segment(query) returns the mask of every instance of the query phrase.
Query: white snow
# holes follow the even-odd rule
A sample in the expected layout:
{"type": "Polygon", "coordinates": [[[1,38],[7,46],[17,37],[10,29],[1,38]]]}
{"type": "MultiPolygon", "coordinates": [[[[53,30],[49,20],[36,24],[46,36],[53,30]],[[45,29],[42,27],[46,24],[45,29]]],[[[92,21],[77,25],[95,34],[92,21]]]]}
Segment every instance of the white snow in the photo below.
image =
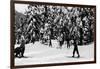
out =
{"type": "Polygon", "coordinates": [[[69,48],[66,47],[68,46],[64,44],[62,48],[63,49],[56,48],[59,46],[57,41],[56,40],[52,40],[52,43],[53,47],[49,47],[48,45],[44,45],[39,42],[35,42],[35,44],[30,43],[25,45],[25,51],[24,56],[26,57],[20,58],[15,58],[15,65],[28,65],[39,64],[43,64],[58,63],[62,63],[77,62],[92,61],[94,60],[94,43],[87,45],[82,46],[78,46],[79,51],[80,55],[80,58],[72,58],[73,50],[73,46],[72,46],[69,48]]]}

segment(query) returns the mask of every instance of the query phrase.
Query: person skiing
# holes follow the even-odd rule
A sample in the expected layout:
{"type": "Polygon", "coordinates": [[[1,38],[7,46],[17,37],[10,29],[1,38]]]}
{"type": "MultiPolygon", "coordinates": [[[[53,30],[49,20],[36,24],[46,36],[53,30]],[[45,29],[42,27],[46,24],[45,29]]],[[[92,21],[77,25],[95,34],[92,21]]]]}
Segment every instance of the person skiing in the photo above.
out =
{"type": "Polygon", "coordinates": [[[60,47],[58,48],[62,48],[63,42],[64,44],[64,40],[63,36],[64,38],[63,33],[61,33],[58,37],[59,45],[60,47]]]}
{"type": "Polygon", "coordinates": [[[77,42],[75,38],[74,41],[73,46],[74,44],[73,56],[71,57],[75,57],[75,52],[76,52],[78,56],[77,56],[79,59],[80,55],[78,49],[77,42]]]}
{"type": "Polygon", "coordinates": [[[22,38],[20,47],[21,51],[20,49],[21,53],[21,57],[24,57],[25,47],[25,39],[23,35],[22,34],[21,40],[22,38]]]}
{"type": "Polygon", "coordinates": [[[73,52],[73,56],[71,57],[75,57],[75,52],[76,52],[78,56],[77,56],[79,59],[80,55],[78,49],[78,42],[77,41],[78,37],[78,33],[77,26],[74,26],[73,34],[74,32],[73,37],[73,43],[74,47],[73,52]]]}

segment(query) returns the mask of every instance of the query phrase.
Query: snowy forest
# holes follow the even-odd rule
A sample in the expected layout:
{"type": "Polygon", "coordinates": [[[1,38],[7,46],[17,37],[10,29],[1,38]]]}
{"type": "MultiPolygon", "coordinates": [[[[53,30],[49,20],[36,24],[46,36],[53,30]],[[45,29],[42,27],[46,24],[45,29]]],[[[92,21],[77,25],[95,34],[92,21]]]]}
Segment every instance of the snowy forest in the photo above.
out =
{"type": "Polygon", "coordinates": [[[69,40],[69,41],[74,39],[78,39],[77,40],[78,45],[83,45],[88,44],[94,41],[94,34],[93,36],[94,31],[95,15],[94,8],[84,7],[75,7],[61,6],[45,5],[36,5],[34,4],[32,5],[33,4],[27,6],[28,11],[26,9],[24,13],[18,12],[19,11],[15,10],[15,36],[16,38],[15,43],[20,44],[21,42],[21,38],[22,34],[25,38],[23,39],[25,39],[25,43],[27,44],[31,42],[34,43],[36,41],[42,41],[40,42],[45,43],[47,38],[51,38],[51,40],[58,40],[61,35],[63,34],[63,40],[65,41],[69,40]],[[47,36],[50,35],[50,37],[47,36]]]}

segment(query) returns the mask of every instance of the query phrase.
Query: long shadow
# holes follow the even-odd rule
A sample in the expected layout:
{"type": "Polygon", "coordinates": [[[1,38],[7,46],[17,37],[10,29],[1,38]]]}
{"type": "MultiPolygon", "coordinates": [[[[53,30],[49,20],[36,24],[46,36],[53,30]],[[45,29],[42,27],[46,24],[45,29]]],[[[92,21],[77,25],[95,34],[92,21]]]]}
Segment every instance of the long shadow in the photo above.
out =
{"type": "Polygon", "coordinates": [[[24,56],[21,58],[29,58],[31,57],[24,56]]]}
{"type": "Polygon", "coordinates": [[[14,57],[17,58],[33,58],[28,56],[24,56],[22,57],[14,57]]]}
{"type": "Polygon", "coordinates": [[[83,58],[85,57],[81,57],[80,55],[80,57],[74,56],[76,57],[68,56],[64,56],[67,58],[83,58]]]}

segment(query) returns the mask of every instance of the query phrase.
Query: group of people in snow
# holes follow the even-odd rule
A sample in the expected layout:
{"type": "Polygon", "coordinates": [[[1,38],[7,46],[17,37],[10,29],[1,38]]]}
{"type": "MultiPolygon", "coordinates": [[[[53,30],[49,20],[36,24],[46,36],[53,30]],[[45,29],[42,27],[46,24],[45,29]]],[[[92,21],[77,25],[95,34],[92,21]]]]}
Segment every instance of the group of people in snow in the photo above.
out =
{"type": "MultiPolygon", "coordinates": [[[[21,56],[25,55],[24,54],[25,48],[25,44],[32,43],[33,43],[34,45],[35,41],[39,41],[43,44],[48,44],[50,48],[51,47],[53,46],[52,44],[52,40],[57,40],[59,44],[59,46],[61,49],[65,41],[66,43],[67,48],[70,48],[71,44],[72,45],[74,46],[73,55],[74,58],[75,51],[78,55],[78,57],[80,57],[77,46],[80,45],[89,44],[87,43],[93,42],[93,34],[91,34],[95,31],[93,30],[94,16],[94,10],[95,9],[86,7],[88,8],[82,7],[84,8],[78,7],[68,7],[60,6],[44,5],[29,5],[27,9],[29,9],[23,15],[26,17],[24,18],[19,18],[20,22],[21,23],[17,23],[16,18],[15,21],[15,33],[16,39],[15,44],[20,44],[20,47],[15,49],[16,57],[21,51],[21,56]],[[24,36],[24,40],[23,38],[24,36]]],[[[15,17],[17,15],[16,13],[15,17]]]]}

